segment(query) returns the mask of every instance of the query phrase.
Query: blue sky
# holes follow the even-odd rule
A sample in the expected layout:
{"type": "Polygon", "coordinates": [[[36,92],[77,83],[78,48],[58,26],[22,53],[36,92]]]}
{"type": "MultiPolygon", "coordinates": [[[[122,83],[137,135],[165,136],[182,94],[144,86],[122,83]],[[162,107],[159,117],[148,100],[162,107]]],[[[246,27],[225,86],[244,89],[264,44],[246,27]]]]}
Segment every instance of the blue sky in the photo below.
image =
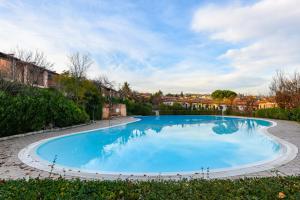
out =
{"type": "Polygon", "coordinates": [[[75,51],[89,52],[95,61],[89,72],[89,77],[94,78],[103,75],[116,82],[116,86],[127,80],[135,90],[153,92],[161,88],[165,93],[170,92],[177,93],[181,92],[206,93],[218,89],[231,89],[238,92],[256,94],[268,94],[268,85],[272,77],[278,69],[289,73],[300,69],[300,38],[299,34],[300,26],[300,12],[297,0],[288,0],[234,1],[226,0],[222,1],[194,0],[185,1],[179,0],[134,0],[130,1],[122,0],[38,0],[0,0],[0,51],[9,52],[16,47],[27,49],[38,49],[45,52],[50,60],[55,63],[54,69],[59,72],[66,69],[68,65],[67,55],[75,51]]]}

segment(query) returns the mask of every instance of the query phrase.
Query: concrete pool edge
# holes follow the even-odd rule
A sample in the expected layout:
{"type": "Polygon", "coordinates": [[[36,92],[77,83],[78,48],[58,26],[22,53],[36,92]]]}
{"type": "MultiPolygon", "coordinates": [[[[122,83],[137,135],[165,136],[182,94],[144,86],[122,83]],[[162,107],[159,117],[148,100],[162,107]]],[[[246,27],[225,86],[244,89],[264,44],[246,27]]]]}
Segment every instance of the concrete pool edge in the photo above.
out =
{"type": "Polygon", "coordinates": [[[55,173],[64,176],[69,176],[82,178],[101,179],[113,180],[118,179],[135,179],[140,180],[159,179],[200,178],[206,178],[208,174],[209,178],[221,178],[235,176],[245,175],[250,173],[259,172],[272,169],[285,164],[289,162],[294,159],[297,155],[298,149],[295,145],[276,136],[271,133],[267,130],[278,125],[273,121],[268,119],[256,118],[243,117],[235,116],[223,116],[229,118],[242,118],[260,120],[271,122],[273,126],[266,127],[263,131],[267,136],[276,141],[280,144],[282,150],[282,154],[274,159],[261,162],[257,163],[253,163],[233,168],[227,168],[215,170],[211,170],[207,175],[206,168],[204,172],[202,171],[171,173],[124,173],[120,174],[119,172],[103,172],[99,173],[91,171],[80,171],[80,169],[73,168],[56,165],[52,168],[52,163],[43,160],[35,154],[35,150],[38,146],[47,141],[54,139],[54,138],[65,137],[76,134],[81,134],[86,132],[90,132],[96,130],[105,129],[126,124],[135,122],[140,119],[136,119],[134,121],[123,123],[118,124],[113,126],[78,132],[60,136],[53,137],[38,141],[31,144],[22,149],[18,154],[18,157],[22,162],[31,167],[41,170],[55,173]]]}

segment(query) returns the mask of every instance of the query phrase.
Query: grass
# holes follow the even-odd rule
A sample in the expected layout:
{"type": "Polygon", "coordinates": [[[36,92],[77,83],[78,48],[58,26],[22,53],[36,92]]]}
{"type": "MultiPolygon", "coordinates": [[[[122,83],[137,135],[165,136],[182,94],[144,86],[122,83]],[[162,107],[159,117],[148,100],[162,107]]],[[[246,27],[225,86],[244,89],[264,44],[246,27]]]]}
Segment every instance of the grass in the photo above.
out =
{"type": "Polygon", "coordinates": [[[72,180],[60,179],[55,180],[51,179],[39,179],[19,180],[0,181],[0,199],[24,200],[45,199],[104,199],[113,200],[122,199],[127,200],[143,199],[147,200],[162,199],[174,200],[197,199],[300,199],[300,177],[281,177],[262,178],[250,178],[234,180],[201,180],[161,181],[136,182],[130,181],[81,181],[77,179],[72,180]]]}

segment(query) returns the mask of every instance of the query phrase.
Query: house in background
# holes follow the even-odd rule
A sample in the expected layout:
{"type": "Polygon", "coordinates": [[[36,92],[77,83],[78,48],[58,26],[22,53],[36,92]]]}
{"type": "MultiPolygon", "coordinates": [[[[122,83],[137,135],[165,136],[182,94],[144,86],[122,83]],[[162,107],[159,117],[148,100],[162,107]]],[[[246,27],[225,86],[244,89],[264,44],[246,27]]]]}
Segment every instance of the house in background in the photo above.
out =
{"type": "Polygon", "coordinates": [[[126,105],[124,104],[114,104],[110,105],[108,104],[104,104],[102,110],[102,119],[110,119],[112,117],[121,117],[119,116],[123,117],[127,116],[127,114],[126,105]]]}
{"type": "Polygon", "coordinates": [[[263,109],[272,108],[278,107],[278,105],[275,100],[274,98],[264,98],[258,101],[258,105],[259,109],[263,109]]]}
{"type": "Polygon", "coordinates": [[[102,96],[105,98],[120,98],[120,92],[119,92],[116,90],[110,87],[109,87],[102,85],[101,88],[102,96]]]}
{"type": "Polygon", "coordinates": [[[55,83],[54,78],[58,74],[55,72],[41,67],[36,65],[33,63],[25,62],[17,58],[12,54],[7,54],[0,52],[0,75],[5,79],[11,81],[17,81],[21,83],[38,87],[46,88],[51,87],[55,87],[55,83]]]}
{"type": "Polygon", "coordinates": [[[162,98],[162,103],[165,105],[172,106],[176,103],[179,104],[185,109],[197,110],[202,109],[212,109],[225,110],[229,107],[233,107],[235,109],[239,111],[254,110],[268,108],[273,108],[278,106],[276,103],[275,99],[271,97],[265,98],[266,97],[245,96],[241,97],[237,97],[232,101],[226,100],[218,101],[213,99],[206,96],[205,98],[193,97],[174,97],[166,96],[162,98]]]}

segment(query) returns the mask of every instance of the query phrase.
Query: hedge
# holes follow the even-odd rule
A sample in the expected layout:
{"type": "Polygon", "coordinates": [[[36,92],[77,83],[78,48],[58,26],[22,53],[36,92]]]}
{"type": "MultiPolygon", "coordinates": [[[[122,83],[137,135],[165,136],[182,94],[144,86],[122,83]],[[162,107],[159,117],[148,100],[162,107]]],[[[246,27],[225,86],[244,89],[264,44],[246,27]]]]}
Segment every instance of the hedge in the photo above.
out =
{"type": "Polygon", "coordinates": [[[127,114],[128,115],[153,115],[152,109],[152,105],[148,103],[143,103],[137,102],[130,100],[129,100],[120,101],[120,102],[126,104],[127,114]]]}
{"type": "Polygon", "coordinates": [[[288,110],[287,109],[277,108],[269,108],[267,109],[261,109],[256,111],[255,113],[255,117],[268,118],[274,119],[289,120],[296,121],[300,121],[300,108],[296,108],[288,110]]]}
{"type": "Polygon", "coordinates": [[[59,92],[46,89],[28,88],[15,95],[8,94],[7,92],[0,91],[0,137],[13,135],[26,132],[36,131],[51,127],[61,127],[73,125],[86,122],[89,118],[85,111],[77,106],[73,101],[69,100],[60,93],[59,92]]]}
{"type": "Polygon", "coordinates": [[[200,110],[187,110],[183,109],[181,110],[160,110],[160,115],[221,115],[222,113],[221,111],[215,110],[204,110],[206,109],[200,110]]]}
{"type": "Polygon", "coordinates": [[[175,104],[172,106],[161,104],[159,107],[160,116],[161,115],[221,115],[222,113],[222,111],[215,109],[204,109],[192,110],[189,108],[186,109],[184,108],[179,104],[175,104]]]}
{"type": "Polygon", "coordinates": [[[149,181],[143,182],[121,181],[87,181],[59,179],[55,180],[49,179],[40,179],[18,180],[0,181],[0,199],[16,200],[20,199],[24,200],[47,199],[100,199],[115,200],[119,199],[130,200],[136,200],[140,199],[147,200],[166,199],[170,200],[203,199],[288,199],[300,199],[300,177],[270,177],[268,178],[252,178],[233,180],[193,180],[189,181],[185,180],[177,181],[149,181]]]}

